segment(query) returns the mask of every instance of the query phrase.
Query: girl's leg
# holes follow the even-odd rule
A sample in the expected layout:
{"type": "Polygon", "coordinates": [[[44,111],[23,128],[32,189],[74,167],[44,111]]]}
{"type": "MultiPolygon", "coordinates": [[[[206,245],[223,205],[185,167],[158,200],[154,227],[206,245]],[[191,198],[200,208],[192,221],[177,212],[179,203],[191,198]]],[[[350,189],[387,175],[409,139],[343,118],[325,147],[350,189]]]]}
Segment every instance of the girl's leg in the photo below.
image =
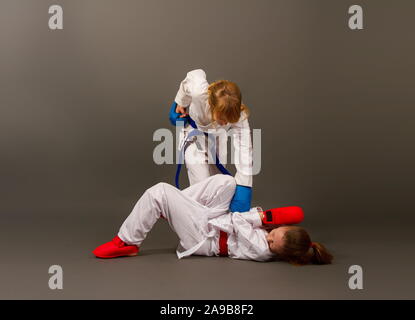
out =
{"type": "Polygon", "coordinates": [[[221,174],[216,174],[183,190],[182,189],[182,193],[200,203],[204,206],[208,207],[211,209],[220,209],[225,212],[229,210],[229,205],[234,195],[236,186],[236,181],[232,176],[221,174]]]}
{"type": "Polygon", "coordinates": [[[148,189],[138,201],[130,214],[122,225],[118,234],[119,238],[128,244],[132,245],[141,246],[147,234],[162,215],[168,222],[173,230],[179,237],[182,248],[188,249],[204,240],[207,233],[207,220],[209,208],[204,206],[176,188],[166,183],[160,183],[148,189]]]}
{"type": "Polygon", "coordinates": [[[198,136],[199,140],[187,143],[190,144],[187,146],[185,154],[185,162],[188,173],[188,176],[190,185],[193,185],[202,181],[211,176],[222,173],[220,171],[214,163],[209,163],[209,160],[207,150],[206,141],[206,137],[199,137],[198,136]]]}
{"type": "Polygon", "coordinates": [[[197,146],[196,142],[190,142],[186,149],[185,154],[185,164],[187,169],[189,181],[190,185],[193,185],[202,181],[211,176],[211,168],[209,168],[213,165],[208,163],[208,157],[207,153],[203,150],[199,150],[197,146]]]}

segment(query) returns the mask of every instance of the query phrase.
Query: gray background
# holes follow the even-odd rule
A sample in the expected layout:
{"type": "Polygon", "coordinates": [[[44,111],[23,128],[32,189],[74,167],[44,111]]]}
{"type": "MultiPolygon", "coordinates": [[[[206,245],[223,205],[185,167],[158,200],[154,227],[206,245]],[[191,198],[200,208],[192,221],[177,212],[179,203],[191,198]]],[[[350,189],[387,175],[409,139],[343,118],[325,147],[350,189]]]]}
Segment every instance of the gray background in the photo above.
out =
{"type": "Polygon", "coordinates": [[[283,299],[300,298],[353,299],[414,298],[414,221],[413,198],[415,116],[414,107],[415,45],[413,40],[415,4],[411,1],[327,1],[166,0],[136,1],[95,0],[45,1],[2,0],[0,4],[0,215],[0,298],[7,299],[109,299],[283,299]],[[174,165],[156,166],[151,157],[157,143],[151,140],[157,128],[171,128],[166,114],[186,71],[203,67],[210,81],[223,78],[238,82],[251,112],[251,128],[262,128],[262,171],[254,180],[254,204],[271,207],[295,204],[303,206],[306,216],[305,226],[315,241],[320,241],[333,251],[336,259],[334,265],[297,267],[282,263],[259,263],[219,258],[193,257],[178,261],[175,255],[176,238],[164,221],[158,223],[143,246],[140,257],[100,261],[90,254],[96,246],[111,239],[144,190],[159,181],[173,182],[174,165]],[[365,30],[352,32],[348,27],[348,6],[363,4],[365,30]],[[64,31],[48,30],[48,6],[59,3],[64,8],[64,31]],[[60,264],[64,270],[64,291],[50,291],[47,286],[49,265],[60,264]],[[360,264],[364,270],[364,291],[352,291],[347,287],[349,265],[360,264]]]}

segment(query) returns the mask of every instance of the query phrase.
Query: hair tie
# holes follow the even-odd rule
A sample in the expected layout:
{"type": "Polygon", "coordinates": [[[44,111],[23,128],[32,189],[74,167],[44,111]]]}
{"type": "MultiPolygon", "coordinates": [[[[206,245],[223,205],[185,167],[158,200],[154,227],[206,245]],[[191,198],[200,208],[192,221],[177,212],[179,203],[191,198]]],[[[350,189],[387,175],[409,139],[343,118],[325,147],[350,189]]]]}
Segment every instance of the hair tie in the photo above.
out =
{"type": "Polygon", "coordinates": [[[314,249],[316,246],[317,245],[313,242],[311,242],[310,245],[310,247],[314,249]]]}

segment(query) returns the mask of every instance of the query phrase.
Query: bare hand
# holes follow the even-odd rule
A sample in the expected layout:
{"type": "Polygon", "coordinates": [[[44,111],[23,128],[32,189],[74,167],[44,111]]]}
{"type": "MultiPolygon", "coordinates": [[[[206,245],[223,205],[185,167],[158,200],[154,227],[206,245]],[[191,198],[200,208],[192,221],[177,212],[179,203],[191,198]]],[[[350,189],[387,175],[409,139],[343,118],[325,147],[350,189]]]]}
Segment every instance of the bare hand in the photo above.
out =
{"type": "Polygon", "coordinates": [[[176,113],[181,113],[180,119],[181,118],[188,116],[188,113],[187,113],[185,108],[183,106],[177,105],[176,109],[176,113]]]}

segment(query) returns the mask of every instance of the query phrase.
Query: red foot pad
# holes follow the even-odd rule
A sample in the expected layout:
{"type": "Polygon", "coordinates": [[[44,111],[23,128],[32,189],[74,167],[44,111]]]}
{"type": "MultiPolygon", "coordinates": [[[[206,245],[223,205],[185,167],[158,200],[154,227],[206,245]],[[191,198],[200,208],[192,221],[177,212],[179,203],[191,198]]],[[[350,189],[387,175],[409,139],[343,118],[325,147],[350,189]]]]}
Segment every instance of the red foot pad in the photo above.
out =
{"type": "Polygon", "coordinates": [[[272,225],[291,224],[297,224],[303,221],[304,217],[304,213],[301,207],[292,206],[290,207],[277,208],[264,211],[264,217],[263,222],[266,226],[268,224],[272,225]]]}
{"type": "Polygon", "coordinates": [[[132,245],[128,245],[121,240],[117,235],[113,240],[97,247],[93,252],[94,255],[99,258],[112,258],[124,256],[134,256],[138,254],[139,250],[138,246],[132,245]]]}

